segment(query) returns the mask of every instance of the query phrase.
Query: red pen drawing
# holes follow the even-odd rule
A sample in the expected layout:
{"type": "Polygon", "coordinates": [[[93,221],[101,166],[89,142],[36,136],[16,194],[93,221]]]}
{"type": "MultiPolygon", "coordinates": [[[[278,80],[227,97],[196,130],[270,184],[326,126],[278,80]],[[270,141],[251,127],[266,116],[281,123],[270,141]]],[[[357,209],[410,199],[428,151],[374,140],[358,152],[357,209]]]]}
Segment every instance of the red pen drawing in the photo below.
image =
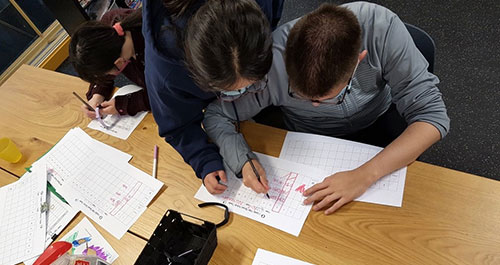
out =
{"type": "Polygon", "coordinates": [[[303,184],[301,185],[297,188],[294,190],[300,192],[302,195],[305,191],[305,184],[303,184]]]}
{"type": "Polygon", "coordinates": [[[138,191],[142,184],[141,182],[137,182],[128,192],[125,196],[120,199],[114,201],[114,207],[111,211],[110,214],[113,216],[115,216],[127,203],[130,199],[132,199],[136,192],[138,191]]]}
{"type": "Polygon", "coordinates": [[[281,210],[284,203],[285,203],[288,196],[292,188],[294,183],[298,176],[298,174],[296,173],[291,172],[286,175],[282,177],[285,178],[286,176],[286,180],[284,183],[283,187],[278,195],[272,210],[273,212],[280,213],[281,210]]]}

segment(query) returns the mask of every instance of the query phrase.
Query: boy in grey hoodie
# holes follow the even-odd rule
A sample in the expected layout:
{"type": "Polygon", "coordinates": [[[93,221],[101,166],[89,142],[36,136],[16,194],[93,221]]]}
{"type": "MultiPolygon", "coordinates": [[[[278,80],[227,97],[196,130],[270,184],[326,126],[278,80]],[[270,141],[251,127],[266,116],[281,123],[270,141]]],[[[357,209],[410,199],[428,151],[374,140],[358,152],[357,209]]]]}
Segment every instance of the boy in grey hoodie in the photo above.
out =
{"type": "Polygon", "coordinates": [[[439,78],[427,71],[428,63],[416,47],[403,22],[391,11],[378,5],[364,2],[356,2],[338,6],[326,4],[309,14],[279,27],[273,34],[273,64],[265,80],[238,80],[237,84],[251,84],[243,89],[238,90],[240,97],[233,97],[231,103],[220,100],[211,103],[205,113],[204,126],[207,133],[220,148],[220,152],[228,167],[238,175],[242,175],[244,184],[259,193],[265,193],[269,189],[264,171],[242,136],[235,128],[233,122],[252,118],[264,108],[271,105],[280,106],[289,130],[349,138],[376,124],[382,118],[389,122],[388,131],[395,126],[405,125],[391,139],[385,149],[369,161],[356,169],[333,174],[304,192],[306,205],[318,201],[313,210],[326,209],[324,214],[329,214],[364,193],[369,186],[380,178],[409,164],[434,143],[445,136],[449,129],[449,120],[441,94],[437,86],[439,78]],[[258,181],[247,158],[247,153],[252,157],[261,176],[262,181],[258,181]],[[389,112],[395,112],[402,121],[387,118],[389,112]],[[256,89],[250,89],[257,84],[261,90],[256,93],[256,89]]]}

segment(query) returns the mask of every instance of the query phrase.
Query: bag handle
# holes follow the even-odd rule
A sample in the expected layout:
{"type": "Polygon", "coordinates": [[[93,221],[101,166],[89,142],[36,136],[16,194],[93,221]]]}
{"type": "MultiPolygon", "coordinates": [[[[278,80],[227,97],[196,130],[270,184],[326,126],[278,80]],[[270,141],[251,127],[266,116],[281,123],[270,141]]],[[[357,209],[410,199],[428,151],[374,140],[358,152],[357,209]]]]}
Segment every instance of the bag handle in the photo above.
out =
{"type": "Polygon", "coordinates": [[[204,202],[206,203],[202,203],[198,204],[198,207],[202,208],[208,206],[219,206],[225,208],[224,216],[224,220],[217,224],[216,223],[216,228],[218,228],[226,224],[229,220],[229,211],[228,207],[224,204],[216,202],[204,202]]]}

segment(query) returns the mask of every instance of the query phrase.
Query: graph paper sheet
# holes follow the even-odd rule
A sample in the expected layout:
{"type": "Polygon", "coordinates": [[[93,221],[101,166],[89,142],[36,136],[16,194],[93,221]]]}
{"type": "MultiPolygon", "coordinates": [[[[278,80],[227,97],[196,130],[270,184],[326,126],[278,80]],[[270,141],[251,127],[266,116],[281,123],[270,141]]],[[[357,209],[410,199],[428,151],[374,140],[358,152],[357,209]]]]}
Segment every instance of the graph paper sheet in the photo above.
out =
{"type": "Polygon", "coordinates": [[[76,136],[93,150],[99,151],[99,155],[106,157],[113,157],[119,160],[129,162],[133,156],[113,147],[94,139],[87,134],[80,128],[77,127],[70,130],[72,134],[76,136]]]}
{"type": "Polygon", "coordinates": [[[282,255],[272,252],[265,250],[259,248],[257,251],[253,261],[252,265],[281,265],[285,264],[290,265],[312,265],[312,264],[295,259],[282,255]]]}
{"type": "Polygon", "coordinates": [[[45,212],[42,211],[41,207],[46,201],[47,178],[42,170],[34,168],[31,173],[24,174],[22,178],[15,182],[0,188],[0,264],[6,265],[19,263],[25,260],[41,254],[45,247],[45,243],[46,225],[47,221],[45,212]]]}
{"type": "MultiPolygon", "coordinates": [[[[49,206],[47,213],[47,228],[45,240],[45,248],[47,248],[53,241],[71,221],[78,212],[69,205],[65,203],[56,196],[51,192],[47,190],[47,202],[49,206]]],[[[39,257],[37,256],[29,260],[25,260],[24,263],[26,265],[32,265],[36,260],[39,257]]]]}
{"type": "MultiPolygon", "coordinates": [[[[369,160],[382,150],[382,148],[340,139],[336,138],[304,133],[288,132],[286,137],[279,157],[291,161],[315,167],[327,171],[330,175],[337,172],[355,169],[369,160]]],[[[402,203],[405,183],[406,173],[407,167],[403,168],[383,177],[373,184],[366,192],[355,200],[359,201],[401,207],[402,203]]]]}
{"type": "Polygon", "coordinates": [[[112,156],[100,156],[101,150],[96,149],[77,133],[71,129],[43,158],[49,173],[49,181],[59,194],[63,196],[74,209],[80,210],[119,240],[123,235],[145,210],[147,206],[162,186],[161,182],[127,163],[122,159],[118,159],[112,156]]]}
{"type": "Polygon", "coordinates": [[[215,201],[220,202],[228,206],[230,211],[268,225],[294,235],[298,236],[311,208],[311,205],[303,205],[304,198],[302,194],[306,189],[319,182],[326,176],[325,172],[314,168],[257,153],[258,159],[261,164],[265,169],[270,189],[268,193],[271,198],[267,198],[264,194],[258,194],[249,188],[245,187],[240,179],[236,178],[230,170],[226,170],[228,181],[228,187],[223,194],[215,195],[210,194],[203,185],[202,185],[194,197],[203,201],[215,201]]]}

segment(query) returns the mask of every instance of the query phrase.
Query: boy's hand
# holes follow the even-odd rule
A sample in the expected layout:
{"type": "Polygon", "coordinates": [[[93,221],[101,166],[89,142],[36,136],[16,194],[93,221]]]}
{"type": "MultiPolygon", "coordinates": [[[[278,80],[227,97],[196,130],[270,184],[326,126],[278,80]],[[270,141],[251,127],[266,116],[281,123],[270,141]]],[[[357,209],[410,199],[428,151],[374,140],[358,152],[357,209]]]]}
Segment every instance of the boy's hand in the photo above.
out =
{"type": "Polygon", "coordinates": [[[115,105],[115,100],[114,98],[109,101],[105,101],[101,103],[102,108],[100,109],[101,111],[100,113],[103,115],[110,115],[117,114],[118,112],[115,105]]]}
{"type": "MultiPolygon", "coordinates": [[[[88,104],[94,108],[94,109],[103,102],[105,98],[102,95],[98,94],[94,94],[90,100],[89,99],[88,104]]],[[[96,116],[94,111],[88,109],[87,106],[82,104],[81,108],[83,113],[88,117],[95,120],[96,116]]]]}
{"type": "Polygon", "coordinates": [[[227,188],[228,187],[219,183],[219,178],[222,182],[227,183],[227,178],[224,170],[218,170],[220,171],[215,171],[208,174],[207,174],[203,180],[203,182],[207,190],[212,194],[220,194],[224,192],[227,188]]]}
{"type": "Polygon", "coordinates": [[[269,188],[267,179],[265,171],[261,165],[258,161],[259,160],[252,159],[253,163],[257,170],[260,176],[260,183],[252,168],[250,164],[250,162],[246,162],[243,167],[242,170],[243,184],[258,193],[264,193],[268,192],[269,188]]]}
{"type": "Polygon", "coordinates": [[[355,199],[364,193],[373,182],[367,173],[358,168],[353,170],[336,173],[324,179],[324,181],[313,186],[305,191],[303,195],[309,197],[304,202],[304,204],[310,204],[314,202],[319,202],[311,209],[318,211],[328,206],[330,206],[324,213],[328,215],[334,212],[345,204],[355,199]]]}

